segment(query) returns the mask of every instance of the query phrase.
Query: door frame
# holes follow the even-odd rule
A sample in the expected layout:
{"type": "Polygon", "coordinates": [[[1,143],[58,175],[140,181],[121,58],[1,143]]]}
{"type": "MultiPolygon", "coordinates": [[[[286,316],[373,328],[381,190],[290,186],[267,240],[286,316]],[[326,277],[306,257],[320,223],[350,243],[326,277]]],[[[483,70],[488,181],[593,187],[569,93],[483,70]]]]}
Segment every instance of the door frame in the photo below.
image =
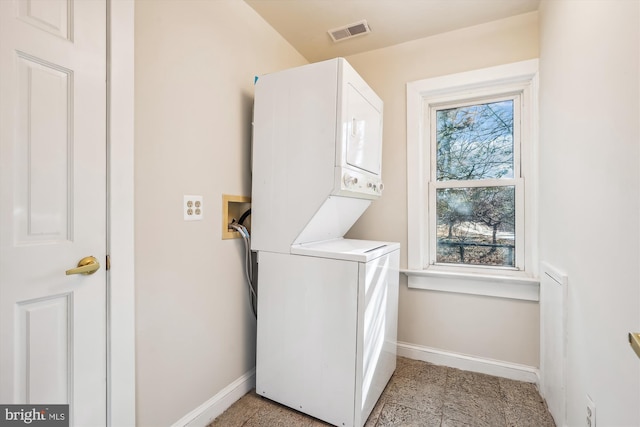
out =
{"type": "Polygon", "coordinates": [[[107,276],[107,426],[135,426],[135,328],[134,247],[134,0],[106,0],[107,8],[107,195],[107,242],[112,265],[107,276]]]}

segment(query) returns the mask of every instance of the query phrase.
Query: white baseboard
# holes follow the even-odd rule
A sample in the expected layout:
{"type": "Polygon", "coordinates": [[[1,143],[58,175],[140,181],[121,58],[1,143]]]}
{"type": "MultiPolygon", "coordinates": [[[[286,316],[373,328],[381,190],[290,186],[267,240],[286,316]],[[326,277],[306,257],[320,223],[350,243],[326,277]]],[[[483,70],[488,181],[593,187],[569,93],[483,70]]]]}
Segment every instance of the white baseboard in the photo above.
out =
{"type": "Polygon", "coordinates": [[[397,343],[397,354],[404,357],[459,369],[491,375],[526,382],[535,383],[539,388],[540,378],[539,370],[535,367],[483,358],[445,351],[423,346],[401,342],[397,343]]]}
{"type": "MultiPolygon", "coordinates": [[[[516,380],[534,383],[539,386],[540,379],[539,370],[534,367],[472,356],[401,342],[397,343],[397,354],[400,356],[444,366],[516,380]]],[[[205,427],[239,399],[255,387],[255,368],[237,379],[201,405],[174,423],[171,427],[205,427]]]]}
{"type": "Polygon", "coordinates": [[[201,405],[174,423],[171,427],[205,427],[234,403],[248,392],[255,387],[255,369],[253,369],[237,379],[201,405]]]}

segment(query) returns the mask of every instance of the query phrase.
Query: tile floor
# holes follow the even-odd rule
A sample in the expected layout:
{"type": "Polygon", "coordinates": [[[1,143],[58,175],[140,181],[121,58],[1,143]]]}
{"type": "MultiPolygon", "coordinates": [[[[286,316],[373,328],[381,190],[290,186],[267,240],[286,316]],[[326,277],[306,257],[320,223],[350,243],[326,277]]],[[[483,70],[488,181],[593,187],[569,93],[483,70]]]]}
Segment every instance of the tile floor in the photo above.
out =
{"type": "MultiPolygon", "coordinates": [[[[396,370],[365,425],[367,427],[399,426],[408,427],[456,427],[461,426],[484,427],[555,427],[554,422],[537,390],[535,385],[431,364],[399,357],[396,370]]],[[[261,397],[252,391],[240,399],[212,423],[209,427],[320,427],[328,424],[261,397]]]]}

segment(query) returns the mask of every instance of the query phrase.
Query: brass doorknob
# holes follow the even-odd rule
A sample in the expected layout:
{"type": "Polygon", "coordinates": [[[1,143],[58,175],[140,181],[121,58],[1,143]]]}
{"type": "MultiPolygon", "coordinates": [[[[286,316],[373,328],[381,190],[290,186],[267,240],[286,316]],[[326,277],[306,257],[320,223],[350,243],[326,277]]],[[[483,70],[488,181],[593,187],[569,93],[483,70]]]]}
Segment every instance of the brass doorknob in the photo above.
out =
{"type": "Polygon", "coordinates": [[[628,336],[629,338],[629,342],[632,348],[638,357],[640,357],[640,333],[629,333],[628,336]]]}
{"type": "Polygon", "coordinates": [[[72,269],[66,270],[66,275],[81,274],[85,275],[89,275],[94,273],[100,268],[100,264],[96,258],[92,256],[88,256],[81,259],[78,263],[77,267],[72,269]]]}

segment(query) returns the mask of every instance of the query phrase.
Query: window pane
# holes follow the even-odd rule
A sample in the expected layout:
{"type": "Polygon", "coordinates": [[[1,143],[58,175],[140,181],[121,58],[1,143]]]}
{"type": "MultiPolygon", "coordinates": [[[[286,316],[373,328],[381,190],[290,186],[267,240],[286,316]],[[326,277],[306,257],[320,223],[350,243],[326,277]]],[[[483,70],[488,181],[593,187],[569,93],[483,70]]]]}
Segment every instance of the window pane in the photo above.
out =
{"type": "Polygon", "coordinates": [[[513,100],[504,101],[440,110],[436,111],[436,136],[437,148],[436,157],[437,161],[436,172],[438,181],[455,180],[470,180],[514,177],[513,132],[513,119],[514,113],[513,100]]]}
{"type": "Polygon", "coordinates": [[[459,264],[515,267],[515,186],[501,186],[499,187],[450,188],[436,190],[437,238],[436,262],[459,264]]]}

